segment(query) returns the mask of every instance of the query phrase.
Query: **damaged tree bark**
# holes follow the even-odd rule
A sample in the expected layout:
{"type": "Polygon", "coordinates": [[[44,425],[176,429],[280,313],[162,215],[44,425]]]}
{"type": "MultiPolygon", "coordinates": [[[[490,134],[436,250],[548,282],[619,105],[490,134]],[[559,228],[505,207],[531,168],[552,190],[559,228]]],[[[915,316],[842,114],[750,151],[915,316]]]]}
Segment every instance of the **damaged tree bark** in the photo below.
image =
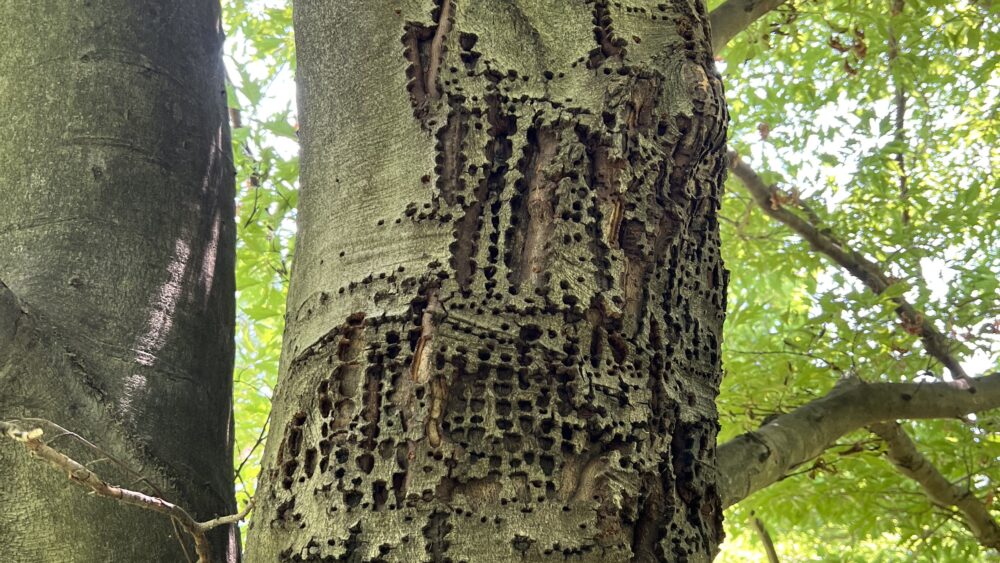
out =
{"type": "Polygon", "coordinates": [[[295,7],[302,152],[301,212],[280,378],[248,552],[250,561],[709,561],[721,538],[721,506],[714,467],[720,344],[726,276],[720,257],[716,218],[726,166],[724,146],[727,117],[702,3],[441,0],[394,2],[299,0],[295,7]]]}

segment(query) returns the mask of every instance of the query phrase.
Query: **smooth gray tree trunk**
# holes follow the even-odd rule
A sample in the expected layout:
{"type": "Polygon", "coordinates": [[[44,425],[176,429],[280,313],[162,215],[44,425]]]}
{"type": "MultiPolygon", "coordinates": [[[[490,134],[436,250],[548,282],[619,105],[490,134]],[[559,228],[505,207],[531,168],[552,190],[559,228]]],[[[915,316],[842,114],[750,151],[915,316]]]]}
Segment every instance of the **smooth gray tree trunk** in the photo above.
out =
{"type": "MultiPolygon", "coordinates": [[[[203,520],[233,511],[231,440],[231,380],[234,310],[234,259],[233,178],[221,56],[222,31],[218,4],[204,1],[0,1],[0,339],[0,419],[35,417],[48,419],[92,441],[145,477],[141,482],[73,439],[43,424],[47,439],[115,484],[165,496],[203,520]]],[[[0,440],[0,562],[174,562],[186,560],[168,518],[87,494],[64,476],[30,457],[17,443],[0,440]]],[[[223,562],[237,559],[235,529],[220,529],[213,533],[214,554],[223,562]]]]}
{"type": "Polygon", "coordinates": [[[506,562],[511,561],[709,561],[721,538],[721,509],[714,468],[720,342],[727,276],[720,259],[716,216],[725,168],[726,110],[719,76],[714,69],[703,2],[486,0],[372,2],[367,0],[296,0],[295,9],[302,152],[301,212],[281,371],[247,556],[250,561],[506,562]]]}

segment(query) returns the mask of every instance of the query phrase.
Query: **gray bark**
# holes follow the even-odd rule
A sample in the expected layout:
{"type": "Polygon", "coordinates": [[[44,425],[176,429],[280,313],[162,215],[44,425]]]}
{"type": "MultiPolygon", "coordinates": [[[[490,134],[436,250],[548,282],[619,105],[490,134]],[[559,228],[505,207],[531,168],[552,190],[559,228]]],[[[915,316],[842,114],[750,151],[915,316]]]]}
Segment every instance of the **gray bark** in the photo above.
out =
{"type": "Polygon", "coordinates": [[[736,36],[756,21],[771,11],[784,4],[787,0],[727,0],[711,11],[710,20],[712,34],[713,52],[720,52],[736,36]]]}
{"type": "Polygon", "coordinates": [[[728,507],[783,478],[796,467],[820,455],[838,438],[871,424],[899,419],[955,418],[1000,407],[1000,372],[976,379],[929,383],[867,383],[856,380],[844,380],[826,395],[775,418],[756,430],[742,434],[718,447],[719,487],[724,507],[728,507]]]}
{"type": "Polygon", "coordinates": [[[721,264],[716,216],[725,168],[726,113],[701,2],[431,1],[299,0],[295,5],[302,154],[301,209],[281,371],[247,556],[249,561],[709,561],[721,538],[721,506],[715,478],[716,399],[726,274],[721,264]]]}
{"type": "MultiPolygon", "coordinates": [[[[231,388],[234,264],[233,180],[220,50],[222,40],[219,9],[214,2],[189,1],[82,1],[0,2],[0,241],[0,397],[0,419],[35,417],[49,419],[87,438],[149,479],[140,483],[105,461],[92,468],[115,483],[164,496],[202,520],[234,511],[231,483],[231,388]]],[[[0,446],[0,560],[17,562],[184,561],[169,518],[88,495],[61,475],[29,457],[18,444],[5,440],[0,446]]],[[[237,558],[234,527],[214,533],[215,556],[227,561],[237,558]]],[[[83,463],[103,458],[66,436],[56,444],[83,463]]]]}
{"type": "Polygon", "coordinates": [[[886,442],[887,449],[885,453],[890,462],[904,475],[917,482],[932,503],[940,507],[956,508],[970,531],[982,546],[1000,551],[1000,527],[991,512],[988,500],[984,502],[978,498],[974,489],[955,484],[938,470],[929,459],[920,452],[914,442],[897,422],[873,424],[869,429],[886,442]]]}

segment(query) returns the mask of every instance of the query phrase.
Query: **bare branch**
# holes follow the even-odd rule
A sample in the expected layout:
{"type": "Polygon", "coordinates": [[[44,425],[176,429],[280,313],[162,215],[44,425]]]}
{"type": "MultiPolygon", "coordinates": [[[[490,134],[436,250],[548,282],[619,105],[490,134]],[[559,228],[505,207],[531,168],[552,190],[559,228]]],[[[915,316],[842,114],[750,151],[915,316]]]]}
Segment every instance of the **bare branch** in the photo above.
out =
{"type": "Polygon", "coordinates": [[[731,39],[740,33],[757,20],[772,10],[785,3],[786,0],[727,0],[710,12],[710,21],[712,32],[712,44],[713,52],[717,53],[723,49],[731,39]]]}
{"type": "Polygon", "coordinates": [[[828,394],[774,419],[757,430],[743,434],[719,446],[717,453],[719,491],[724,507],[730,506],[783,478],[795,467],[819,455],[838,438],[852,431],[880,422],[901,419],[953,418],[1000,407],[1000,372],[974,379],[974,387],[964,381],[925,383],[865,383],[855,380],[838,385],[828,394]]]}
{"type": "MultiPolygon", "coordinates": [[[[818,225],[808,221],[786,208],[785,204],[794,203],[797,198],[765,183],[751,167],[740,159],[736,151],[730,151],[730,169],[754,198],[760,208],[769,216],[783,223],[801,236],[815,249],[849,272],[877,295],[883,293],[893,282],[877,264],[835,238],[829,233],[821,230],[818,225]]],[[[892,298],[897,314],[909,331],[919,335],[926,352],[946,367],[954,379],[969,379],[956,357],[951,354],[949,341],[933,324],[928,318],[900,296],[892,298]]]]}
{"type": "Polygon", "coordinates": [[[9,421],[0,421],[0,434],[23,444],[33,456],[43,460],[53,467],[66,473],[71,482],[89,489],[99,496],[115,499],[123,503],[165,514],[170,517],[192,536],[199,563],[212,563],[210,544],[207,537],[207,532],[215,527],[236,523],[243,519],[253,506],[251,501],[240,514],[226,516],[199,523],[184,509],[161,498],[147,495],[143,493],[108,484],[82,464],[51,447],[41,440],[44,433],[40,428],[26,428],[15,422],[9,421]]]}
{"type": "MultiPolygon", "coordinates": [[[[906,141],[905,118],[907,97],[905,89],[900,79],[900,72],[893,72],[899,55],[899,37],[891,24],[888,29],[888,70],[893,73],[894,103],[895,107],[894,138],[897,148],[894,157],[899,168],[898,173],[898,184],[901,203],[903,208],[901,217],[903,225],[909,223],[910,213],[908,203],[908,176],[906,169],[904,145],[906,141]]],[[[902,13],[904,6],[904,0],[891,0],[890,15],[894,17],[902,13]]]]}
{"type": "Polygon", "coordinates": [[[781,563],[779,558],[771,537],[763,522],[759,517],[753,516],[752,523],[765,549],[769,563],[781,563]]]}
{"type": "Polygon", "coordinates": [[[969,489],[953,484],[938,471],[929,460],[918,451],[913,441],[896,422],[885,422],[871,425],[870,430],[884,440],[888,446],[887,457],[901,473],[917,482],[932,501],[941,506],[957,508],[968,527],[981,545],[995,549],[1000,549],[1000,528],[986,507],[969,489]]]}
{"type": "Polygon", "coordinates": [[[253,499],[250,499],[242,510],[235,514],[223,516],[196,524],[202,532],[206,532],[219,526],[237,524],[245,519],[249,513],[254,507],[253,499]]]}
{"type": "Polygon", "coordinates": [[[267,436],[267,430],[271,419],[272,413],[269,411],[264,423],[261,428],[255,443],[236,469],[235,474],[239,477],[241,474],[244,467],[258,447],[262,445],[267,436]]]}

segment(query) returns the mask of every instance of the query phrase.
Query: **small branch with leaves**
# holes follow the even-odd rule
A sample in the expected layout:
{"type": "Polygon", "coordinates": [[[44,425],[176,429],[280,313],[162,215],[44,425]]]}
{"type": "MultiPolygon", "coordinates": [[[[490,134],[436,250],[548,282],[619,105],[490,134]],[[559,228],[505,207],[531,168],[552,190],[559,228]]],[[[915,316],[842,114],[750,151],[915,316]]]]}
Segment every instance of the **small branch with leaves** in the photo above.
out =
{"type": "MultiPolygon", "coordinates": [[[[815,214],[810,212],[796,196],[787,194],[775,186],[769,185],[734,151],[730,151],[730,170],[751,195],[764,213],[795,231],[816,250],[853,275],[875,294],[882,294],[895,282],[879,265],[856,250],[850,247],[816,224],[815,214]],[[802,208],[806,219],[793,211],[794,207],[802,208]]],[[[901,296],[891,297],[895,310],[907,332],[918,335],[927,353],[947,368],[954,379],[971,380],[951,351],[950,340],[936,328],[931,320],[901,296]]]]}
{"type": "Polygon", "coordinates": [[[1000,550],[1000,527],[985,504],[979,500],[971,490],[952,483],[919,451],[913,441],[897,422],[884,422],[871,425],[869,429],[884,440],[887,446],[886,455],[899,472],[913,480],[920,486],[933,503],[949,509],[957,509],[968,528],[982,546],[1000,550]]]}
{"type": "Polygon", "coordinates": [[[211,548],[206,534],[215,527],[237,523],[245,518],[254,505],[250,501],[240,513],[221,517],[202,522],[198,522],[183,508],[161,498],[109,484],[92,471],[82,464],[52,447],[42,440],[45,431],[36,426],[29,426],[20,421],[0,421],[0,434],[23,445],[33,456],[44,461],[54,468],[66,473],[70,481],[80,486],[91,490],[96,495],[117,500],[123,503],[160,513],[170,517],[176,522],[192,537],[199,563],[213,563],[211,548]]]}
{"type": "MultiPolygon", "coordinates": [[[[752,451],[760,457],[750,464],[750,472],[730,480],[724,471],[724,505],[736,502],[748,494],[786,476],[789,469],[820,454],[835,437],[864,426],[884,440],[888,447],[886,455],[900,473],[917,482],[933,503],[957,511],[979,543],[986,547],[1000,549],[1000,527],[987,508],[971,491],[950,483],[917,448],[895,419],[955,417],[1000,407],[1000,373],[978,378],[969,378],[951,349],[950,340],[922,313],[899,295],[891,298],[905,330],[919,336],[927,353],[948,369],[955,381],[935,383],[889,383],[867,384],[855,381],[845,390],[834,389],[831,393],[720,447],[720,466],[735,474],[736,464],[748,461],[752,451]]],[[[821,228],[821,221],[794,192],[790,194],[766,182],[731,150],[730,169],[764,213],[795,231],[816,250],[853,275],[877,295],[885,292],[894,281],[879,265],[821,228]]],[[[897,140],[902,139],[902,123],[905,101],[897,88],[897,140]]],[[[900,194],[905,200],[905,172],[900,154],[900,194]]],[[[893,11],[901,10],[902,0],[893,0],[893,11]]],[[[904,213],[904,223],[910,218],[904,213]]]]}

